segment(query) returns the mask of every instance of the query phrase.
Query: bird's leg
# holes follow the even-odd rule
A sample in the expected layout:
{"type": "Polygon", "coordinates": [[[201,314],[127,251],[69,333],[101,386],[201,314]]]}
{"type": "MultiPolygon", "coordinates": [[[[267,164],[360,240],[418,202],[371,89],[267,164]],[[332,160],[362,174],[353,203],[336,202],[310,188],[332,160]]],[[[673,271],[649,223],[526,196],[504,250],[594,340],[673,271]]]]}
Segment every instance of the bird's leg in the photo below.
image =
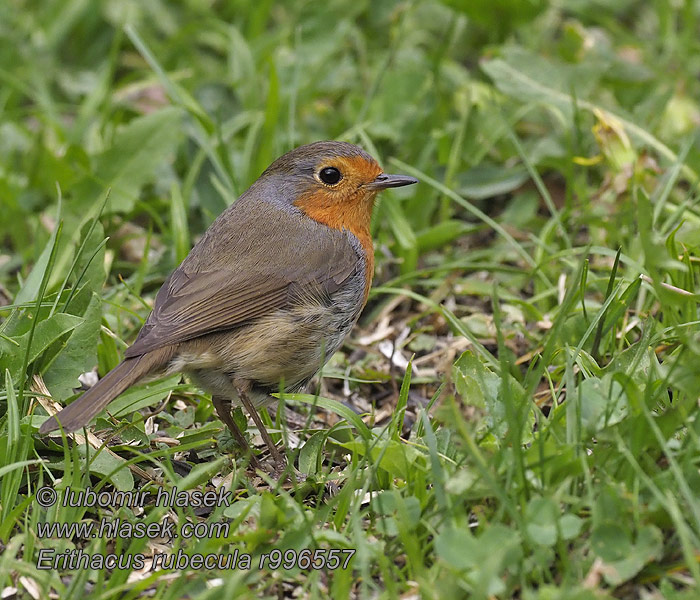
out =
{"type": "Polygon", "coordinates": [[[236,424],[231,415],[230,406],[230,400],[214,395],[212,398],[212,402],[220,419],[227,425],[233,436],[241,447],[245,450],[250,457],[250,463],[256,469],[262,467],[254,454],[244,435],[236,424]]]}
{"type": "Polygon", "coordinates": [[[256,409],[249,398],[248,393],[251,383],[234,379],[233,382],[241,402],[254,421],[276,464],[279,465],[283,463],[283,458],[270,436],[256,409]]]}

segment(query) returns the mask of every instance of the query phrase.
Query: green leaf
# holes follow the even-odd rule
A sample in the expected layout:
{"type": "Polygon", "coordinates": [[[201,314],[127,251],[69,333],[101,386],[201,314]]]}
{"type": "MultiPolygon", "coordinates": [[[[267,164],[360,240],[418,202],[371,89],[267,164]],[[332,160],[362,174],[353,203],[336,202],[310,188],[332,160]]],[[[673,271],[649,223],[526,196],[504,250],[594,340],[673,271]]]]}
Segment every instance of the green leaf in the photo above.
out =
{"type": "Polygon", "coordinates": [[[477,166],[464,173],[459,180],[459,193],[473,200],[482,200],[509,193],[524,184],[528,179],[528,172],[524,167],[508,168],[489,166],[477,166]]]}
{"type": "Polygon", "coordinates": [[[310,475],[316,473],[319,467],[319,460],[327,435],[325,431],[320,431],[313,434],[302,447],[299,453],[299,468],[301,472],[310,475]]]}
{"type": "Polygon", "coordinates": [[[471,19],[493,32],[497,31],[504,36],[515,24],[531,21],[547,7],[547,2],[543,0],[444,0],[445,4],[452,6],[456,10],[463,12],[471,19]]]}
{"type": "Polygon", "coordinates": [[[566,540],[570,540],[575,538],[579,535],[584,523],[583,519],[573,514],[564,514],[560,520],[560,530],[562,539],[566,540]]]}
{"type": "MultiPolygon", "coordinates": [[[[64,313],[57,313],[52,316],[38,323],[35,328],[28,356],[30,364],[57,340],[67,333],[75,329],[84,322],[83,318],[64,313]]],[[[30,331],[13,339],[20,345],[15,345],[4,339],[0,338],[0,370],[8,369],[14,378],[18,377],[21,370],[29,339],[33,332],[30,331]]]]}
{"type": "Polygon", "coordinates": [[[618,528],[610,526],[602,540],[599,532],[592,544],[594,551],[605,560],[605,567],[602,572],[607,583],[614,586],[618,586],[634,577],[649,563],[659,559],[663,554],[663,537],[661,532],[655,525],[648,525],[639,529],[635,543],[631,545],[629,538],[623,538],[622,542],[611,537],[621,533],[618,528]],[[616,556],[612,559],[606,560],[604,556],[616,556]]]}
{"type": "Polygon", "coordinates": [[[280,98],[279,81],[276,67],[274,62],[270,60],[269,67],[267,94],[263,123],[260,135],[258,149],[255,159],[255,174],[263,172],[274,158],[276,154],[275,142],[278,136],[276,135],[281,107],[280,98]]]}
{"type": "MultiPolygon", "coordinates": [[[[484,364],[470,351],[465,351],[455,363],[452,370],[453,378],[457,392],[465,404],[475,406],[485,411],[486,415],[481,428],[491,433],[495,439],[502,439],[509,427],[508,417],[505,403],[501,397],[502,387],[501,378],[484,364]]],[[[509,378],[509,384],[517,387],[518,385],[509,374],[505,376],[509,378]]],[[[528,414],[528,422],[533,422],[534,416],[530,410],[528,414]]]]}
{"type": "Polygon", "coordinates": [[[89,456],[90,460],[90,472],[108,478],[117,489],[123,491],[128,491],[134,488],[134,482],[132,474],[126,464],[126,460],[114,454],[104,451],[99,452],[91,446],[87,452],[85,444],[78,446],[78,451],[81,457],[89,456]]]}
{"type": "Polygon", "coordinates": [[[457,569],[466,569],[474,566],[478,560],[476,558],[478,546],[477,542],[469,529],[463,528],[447,527],[440,532],[435,541],[435,547],[438,556],[457,569]]]}
{"type": "Polygon", "coordinates": [[[632,547],[629,532],[624,526],[618,523],[610,521],[605,521],[595,526],[591,534],[591,547],[595,554],[607,562],[613,562],[621,560],[630,553],[632,547]]]}
{"type": "Polygon", "coordinates": [[[404,423],[405,415],[410,388],[411,380],[412,364],[413,358],[411,358],[408,364],[403,378],[398,400],[397,401],[392,420],[392,437],[398,441],[400,438],[404,423]]]}
{"type": "Polygon", "coordinates": [[[182,111],[176,108],[169,107],[142,117],[134,119],[117,132],[110,147],[96,157],[92,175],[77,186],[73,194],[82,207],[106,189],[111,190],[107,205],[107,212],[128,212],[132,209],[144,184],[153,181],[158,167],[173,155],[182,136],[182,111]]]}
{"type": "MultiPolygon", "coordinates": [[[[382,443],[374,443],[369,450],[369,459],[373,464],[386,471],[395,477],[406,479],[411,471],[421,467],[426,462],[421,459],[424,455],[416,448],[392,439],[382,443]]],[[[365,442],[360,440],[352,440],[339,445],[361,456],[367,456],[367,446],[365,442]]]]}
{"type": "Polygon", "coordinates": [[[187,210],[183,196],[180,187],[173,183],[170,194],[171,225],[174,244],[175,260],[177,264],[181,263],[190,251],[190,240],[188,223],[187,218],[187,210]]]}
{"type": "Polygon", "coordinates": [[[613,375],[619,371],[631,377],[634,382],[641,386],[645,385],[653,373],[653,379],[659,379],[658,373],[659,361],[653,349],[643,340],[632,345],[616,355],[604,369],[604,373],[613,375]]]}
{"type": "MultiPolygon", "coordinates": [[[[571,112],[574,108],[592,111],[596,110],[603,111],[622,124],[629,135],[641,144],[649,145],[666,159],[673,163],[677,162],[678,155],[662,142],[643,128],[618,114],[607,111],[594,103],[581,99],[582,91],[585,96],[586,89],[581,88],[582,83],[587,87],[595,84],[595,74],[598,68],[585,66],[577,72],[568,65],[564,68],[531,53],[517,50],[507,56],[507,61],[500,58],[482,62],[481,67],[501,92],[516,99],[520,102],[547,103],[565,114],[571,112]],[[568,92],[572,89],[577,89],[576,99],[568,92]]],[[[694,184],[698,179],[697,173],[685,164],[682,169],[683,175],[694,184]]]]}
{"type": "Polygon", "coordinates": [[[33,266],[23,285],[14,298],[14,304],[23,304],[35,300],[39,292],[44,274],[49,262],[52,251],[56,240],[51,236],[47,242],[41,254],[33,266]]]}
{"type": "Polygon", "coordinates": [[[544,57],[529,50],[517,47],[510,47],[503,54],[503,59],[499,58],[482,63],[482,68],[493,81],[498,89],[505,94],[517,99],[521,103],[531,102],[551,104],[567,114],[574,109],[574,101],[570,93],[574,89],[579,104],[593,88],[603,73],[604,65],[588,62],[575,65],[544,57]]]}
{"type": "Polygon", "coordinates": [[[222,456],[210,462],[195,465],[189,473],[178,482],[178,490],[191,490],[210,481],[213,476],[218,473],[223,466],[230,460],[228,456],[222,456]]]}
{"type": "Polygon", "coordinates": [[[85,286],[91,291],[101,293],[106,278],[105,265],[105,249],[103,243],[105,239],[104,228],[96,216],[94,221],[85,223],[82,229],[79,245],[84,245],[82,253],[77,259],[73,276],[74,280],[73,287],[78,288],[85,286]]]}
{"type": "Polygon", "coordinates": [[[108,410],[110,414],[116,418],[121,418],[138,410],[161,402],[167,395],[171,393],[181,379],[181,375],[175,374],[166,378],[151,382],[138,384],[131,387],[115,399],[109,406],[108,410]]]}
{"type": "Polygon", "coordinates": [[[333,412],[344,418],[356,428],[364,440],[369,440],[373,437],[369,429],[358,415],[338,401],[309,394],[278,394],[276,393],[271,396],[280,398],[293,403],[302,403],[314,405],[324,408],[333,412]]]}
{"type": "Polygon", "coordinates": [[[581,423],[586,430],[593,433],[621,422],[628,413],[628,406],[627,399],[621,384],[610,376],[606,375],[601,379],[594,377],[583,380],[578,389],[580,399],[581,423]]]}
{"type": "Polygon", "coordinates": [[[468,570],[467,578],[472,585],[477,597],[487,597],[500,594],[505,588],[502,578],[505,568],[519,559],[522,554],[520,538],[518,532],[498,523],[489,525],[477,539],[466,527],[449,527],[440,532],[435,541],[437,555],[457,570],[468,570]]]}
{"type": "MultiPolygon", "coordinates": [[[[453,369],[453,373],[457,393],[469,404],[483,409],[487,409],[487,402],[492,402],[497,399],[500,386],[500,378],[480,361],[471,351],[465,351],[455,363],[453,369]]],[[[498,416],[502,418],[503,412],[498,416]]]]}
{"type": "Polygon", "coordinates": [[[413,496],[409,496],[405,498],[396,490],[382,490],[372,497],[370,504],[370,508],[378,515],[378,527],[385,535],[394,536],[399,535],[399,524],[396,520],[401,519],[400,525],[412,530],[420,523],[421,511],[420,503],[417,498],[413,496]]]}
{"type": "Polygon", "coordinates": [[[418,252],[422,253],[443,247],[459,237],[475,231],[478,227],[458,220],[449,219],[440,222],[426,229],[419,231],[415,236],[415,240],[418,247],[418,252]]]}
{"type": "Polygon", "coordinates": [[[44,373],[45,382],[55,399],[65,400],[73,394],[73,389],[79,386],[78,376],[90,370],[97,364],[97,354],[96,350],[99,338],[101,325],[101,296],[86,289],[71,302],[71,308],[77,308],[82,302],[81,295],[89,299],[87,306],[81,316],[82,320],[74,329],[44,373]]]}
{"type": "Polygon", "coordinates": [[[399,203],[395,201],[382,202],[382,210],[386,215],[394,236],[399,246],[398,253],[403,260],[401,267],[401,272],[404,273],[415,270],[418,257],[418,246],[415,234],[399,203]]]}
{"type": "Polygon", "coordinates": [[[536,543],[543,546],[551,546],[556,543],[558,536],[557,530],[559,518],[559,508],[556,502],[552,498],[533,497],[529,502],[525,512],[526,526],[527,533],[532,539],[536,543]]]}

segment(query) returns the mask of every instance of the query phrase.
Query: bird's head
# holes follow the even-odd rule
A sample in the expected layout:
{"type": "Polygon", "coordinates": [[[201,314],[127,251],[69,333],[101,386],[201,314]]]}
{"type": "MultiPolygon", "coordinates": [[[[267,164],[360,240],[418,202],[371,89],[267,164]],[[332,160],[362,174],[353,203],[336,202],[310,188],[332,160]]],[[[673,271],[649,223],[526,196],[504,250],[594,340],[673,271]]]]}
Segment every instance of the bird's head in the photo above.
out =
{"type": "Polygon", "coordinates": [[[278,188],[282,183],[286,188],[285,193],[276,196],[300,210],[312,219],[337,229],[344,229],[356,234],[368,231],[375,197],[379,191],[389,188],[406,186],[419,182],[415,178],[403,175],[385,174],[375,159],[360,147],[346,142],[330,141],[321,141],[299,147],[282,156],[269,166],[260,178],[275,178],[278,188]]]}

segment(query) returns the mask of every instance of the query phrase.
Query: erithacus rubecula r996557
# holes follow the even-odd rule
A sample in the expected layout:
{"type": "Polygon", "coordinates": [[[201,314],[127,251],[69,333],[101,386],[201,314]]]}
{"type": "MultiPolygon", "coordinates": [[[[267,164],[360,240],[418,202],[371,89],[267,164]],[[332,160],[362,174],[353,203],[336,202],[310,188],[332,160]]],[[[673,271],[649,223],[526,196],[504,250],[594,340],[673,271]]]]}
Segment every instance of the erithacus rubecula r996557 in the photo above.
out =
{"type": "Polygon", "coordinates": [[[367,300],[373,275],[374,257],[369,223],[376,193],[384,189],[418,183],[413,177],[385,174],[374,158],[357,146],[345,142],[324,141],[301,146],[277,159],[234,204],[216,219],[181,264],[166,280],[156,296],[154,307],[133,345],[127,349],[124,360],[78,399],[41,425],[41,435],[60,427],[69,433],[89,423],[118,395],[147,374],[172,371],[187,372],[203,388],[211,392],[215,409],[239,442],[246,448],[247,442],[230,415],[231,402],[241,402],[254,419],[275,460],[281,458],[255,410],[273,399],[270,392],[300,390],[335,352],[357,320],[367,300]]]}

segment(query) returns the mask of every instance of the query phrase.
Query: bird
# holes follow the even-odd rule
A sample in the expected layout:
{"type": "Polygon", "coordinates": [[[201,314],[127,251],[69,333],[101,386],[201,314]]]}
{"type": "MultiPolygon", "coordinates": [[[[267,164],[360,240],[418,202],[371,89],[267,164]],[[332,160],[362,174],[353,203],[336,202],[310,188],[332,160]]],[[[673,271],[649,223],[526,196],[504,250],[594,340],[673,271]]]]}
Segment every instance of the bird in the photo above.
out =
{"type": "Polygon", "coordinates": [[[164,282],[156,296],[152,310],[132,345],[126,349],[123,360],[76,400],[43,422],[39,430],[41,436],[60,428],[68,434],[87,425],[120,394],[145,376],[178,372],[188,374],[198,386],[211,393],[215,411],[237,441],[249,454],[253,465],[260,466],[231,415],[231,407],[242,405],[253,419],[276,463],[283,459],[256,411],[274,401],[272,393],[301,391],[341,345],[357,321],[367,301],[374,273],[374,250],[369,226],[376,195],[383,190],[419,183],[411,176],[386,174],[375,159],[359,146],[343,141],[319,141],[297,147],[276,159],[236,201],[217,217],[181,263],[164,282]]]}

